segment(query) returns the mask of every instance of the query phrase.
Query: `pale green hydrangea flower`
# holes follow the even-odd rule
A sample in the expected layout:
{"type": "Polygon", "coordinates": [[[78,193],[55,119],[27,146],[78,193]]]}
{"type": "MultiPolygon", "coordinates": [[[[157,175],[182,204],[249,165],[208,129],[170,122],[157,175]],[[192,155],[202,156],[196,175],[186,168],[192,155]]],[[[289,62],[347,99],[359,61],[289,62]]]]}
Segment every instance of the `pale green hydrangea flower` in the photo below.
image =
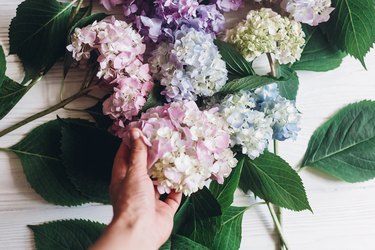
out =
{"type": "Polygon", "coordinates": [[[270,53],[282,64],[292,63],[299,60],[303,49],[302,48],[305,42],[304,38],[305,36],[301,24],[286,17],[282,17],[277,13],[267,8],[263,8],[259,10],[253,10],[249,12],[245,20],[241,22],[235,27],[227,31],[226,38],[225,40],[235,45],[245,57],[247,60],[252,61],[254,58],[266,53],[270,53]]]}

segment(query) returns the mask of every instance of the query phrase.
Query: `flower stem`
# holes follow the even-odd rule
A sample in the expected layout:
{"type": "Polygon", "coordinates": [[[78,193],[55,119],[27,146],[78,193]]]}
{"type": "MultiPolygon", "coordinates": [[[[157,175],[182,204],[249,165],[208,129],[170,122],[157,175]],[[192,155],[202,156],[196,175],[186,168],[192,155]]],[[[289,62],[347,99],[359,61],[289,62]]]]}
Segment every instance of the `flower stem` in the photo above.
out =
{"type": "Polygon", "coordinates": [[[0,137],[1,137],[19,128],[28,123],[46,115],[66,106],[66,105],[75,100],[79,98],[84,96],[92,90],[92,88],[86,88],[69,97],[54,105],[48,108],[29,117],[5,129],[1,131],[0,132],[0,137]]]}
{"type": "Polygon", "coordinates": [[[277,76],[276,68],[276,64],[274,62],[270,53],[267,53],[267,57],[269,62],[271,73],[272,76],[275,77],[277,76]]]}
{"type": "Polygon", "coordinates": [[[288,246],[286,242],[285,236],[284,236],[280,222],[276,213],[275,210],[271,204],[267,202],[267,206],[270,212],[272,218],[274,222],[276,231],[277,231],[278,236],[280,240],[280,249],[283,249],[288,250],[288,246]]]}

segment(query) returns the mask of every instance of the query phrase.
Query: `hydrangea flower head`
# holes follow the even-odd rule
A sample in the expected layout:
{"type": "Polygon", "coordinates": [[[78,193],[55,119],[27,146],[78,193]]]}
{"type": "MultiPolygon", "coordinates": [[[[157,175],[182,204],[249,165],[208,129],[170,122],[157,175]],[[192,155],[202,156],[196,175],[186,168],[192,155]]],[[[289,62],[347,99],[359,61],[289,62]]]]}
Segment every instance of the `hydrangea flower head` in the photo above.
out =
{"type": "Polygon", "coordinates": [[[297,109],[295,105],[295,101],[287,100],[286,98],[279,96],[279,91],[275,83],[256,89],[255,92],[255,97],[257,104],[258,109],[266,114],[266,116],[272,119],[273,139],[281,141],[288,139],[293,139],[295,140],[297,136],[300,129],[300,122],[301,116],[297,109]]]}
{"type": "Polygon", "coordinates": [[[302,48],[305,42],[301,24],[286,17],[282,17],[277,13],[267,8],[263,8],[259,10],[251,10],[244,21],[240,22],[237,26],[232,29],[227,31],[226,37],[226,41],[234,44],[241,52],[245,56],[247,60],[252,61],[254,58],[266,53],[271,53],[282,64],[292,63],[299,59],[303,50],[302,48]]]}
{"type": "Polygon", "coordinates": [[[91,57],[94,51],[98,55],[97,60],[100,66],[96,77],[102,78],[109,82],[122,77],[136,76],[137,78],[148,81],[152,78],[147,71],[143,70],[143,54],[146,48],[141,36],[128,24],[123,21],[117,20],[113,17],[109,17],[99,22],[96,22],[83,28],[76,28],[71,37],[71,44],[67,46],[68,51],[72,52],[73,58],[78,61],[87,60],[91,57]]]}
{"type": "Polygon", "coordinates": [[[143,64],[143,54],[145,51],[145,46],[142,42],[142,38],[130,25],[123,21],[116,20],[114,17],[110,17],[82,28],[76,28],[71,38],[71,43],[67,48],[72,54],[73,58],[79,61],[84,61],[89,59],[93,54],[97,55],[97,60],[99,67],[97,77],[102,78],[114,87],[114,94],[104,102],[103,110],[104,114],[108,115],[113,119],[125,119],[130,120],[133,116],[137,115],[152,87],[153,83],[148,64],[143,64]]]}
{"type": "Polygon", "coordinates": [[[289,12],[294,19],[299,22],[305,23],[312,26],[316,26],[320,23],[328,21],[330,17],[330,13],[335,9],[331,5],[331,0],[284,0],[282,3],[282,7],[288,12],[289,12]]]}
{"type": "Polygon", "coordinates": [[[208,179],[213,179],[223,184],[224,178],[228,177],[233,167],[236,167],[237,162],[230,148],[230,141],[229,130],[226,123],[217,113],[217,109],[213,109],[204,111],[200,111],[194,101],[186,101],[184,102],[176,102],[150,109],[141,115],[140,120],[130,123],[125,129],[122,134],[125,142],[129,142],[128,131],[135,127],[141,129],[144,135],[144,139],[149,148],[148,156],[149,174],[153,178],[160,194],[167,193],[173,190],[189,195],[197,191],[203,187],[208,179]]]}
{"type": "Polygon", "coordinates": [[[211,96],[215,93],[220,90],[227,80],[227,71],[225,62],[222,60],[218,49],[213,42],[213,38],[209,35],[191,28],[183,27],[176,35],[176,40],[174,44],[169,44],[165,43],[160,45],[154,52],[150,60],[151,70],[155,78],[160,79],[161,85],[166,86],[164,93],[169,101],[175,100],[194,100],[199,96],[211,96]]]}
{"type": "MultiPolygon", "coordinates": [[[[223,14],[218,9],[216,4],[201,4],[196,0],[157,0],[153,1],[143,0],[102,0],[102,4],[108,9],[122,2],[124,16],[126,21],[133,24],[145,38],[146,42],[152,42],[156,43],[162,41],[174,42],[174,33],[179,30],[182,26],[188,26],[207,33],[216,34],[224,30],[225,19],[223,14]]],[[[227,4],[223,4],[224,8],[230,7],[237,8],[227,4]]],[[[241,0],[230,0],[235,2],[236,7],[241,0]]]]}
{"type": "Polygon", "coordinates": [[[266,117],[264,113],[256,110],[255,111],[256,103],[253,97],[253,93],[249,91],[241,91],[237,93],[228,95],[223,99],[219,105],[220,107],[220,112],[229,125],[231,132],[231,137],[232,145],[240,145],[242,148],[242,153],[247,155],[253,160],[263,153],[264,149],[267,148],[269,142],[272,138],[272,134],[273,132],[271,126],[272,120],[270,117],[266,117]]]}

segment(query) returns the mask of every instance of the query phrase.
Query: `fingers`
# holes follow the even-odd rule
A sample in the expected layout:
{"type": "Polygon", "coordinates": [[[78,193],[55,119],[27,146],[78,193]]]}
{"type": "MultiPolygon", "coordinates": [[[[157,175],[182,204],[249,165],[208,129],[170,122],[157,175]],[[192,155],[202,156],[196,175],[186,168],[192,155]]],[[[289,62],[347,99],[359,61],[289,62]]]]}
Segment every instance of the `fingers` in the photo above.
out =
{"type": "Polygon", "coordinates": [[[113,167],[112,169],[111,186],[116,186],[123,180],[126,175],[127,165],[127,161],[129,153],[129,149],[126,144],[122,143],[119,148],[116,154],[114,161],[113,167]]]}
{"type": "Polygon", "coordinates": [[[181,202],[182,197],[182,193],[177,193],[173,191],[167,196],[167,197],[164,202],[170,207],[174,215],[178,209],[181,202]]]}
{"type": "Polygon", "coordinates": [[[134,128],[130,132],[131,147],[130,151],[129,168],[129,173],[132,172],[132,174],[136,174],[140,176],[145,175],[147,175],[147,147],[142,138],[141,139],[142,133],[139,129],[134,128]]]}

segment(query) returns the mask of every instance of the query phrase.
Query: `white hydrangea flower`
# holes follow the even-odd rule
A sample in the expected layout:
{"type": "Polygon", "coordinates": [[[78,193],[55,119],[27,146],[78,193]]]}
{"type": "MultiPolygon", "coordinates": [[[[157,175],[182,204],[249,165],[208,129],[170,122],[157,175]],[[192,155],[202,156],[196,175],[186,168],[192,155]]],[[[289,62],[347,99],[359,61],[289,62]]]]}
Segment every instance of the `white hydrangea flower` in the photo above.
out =
{"type": "Polygon", "coordinates": [[[305,42],[304,38],[305,36],[301,24],[286,17],[283,17],[269,8],[263,8],[259,10],[251,10],[244,21],[240,22],[236,27],[227,31],[225,40],[234,44],[241,52],[247,60],[251,61],[255,58],[265,53],[271,53],[282,64],[292,63],[299,59],[303,50],[302,48],[305,42]]]}
{"type": "Polygon", "coordinates": [[[152,66],[151,70],[155,78],[161,80],[161,85],[166,86],[164,93],[169,101],[190,100],[196,100],[197,96],[211,96],[220,90],[227,80],[227,76],[226,63],[222,60],[218,49],[213,42],[213,37],[209,34],[190,28],[183,27],[181,31],[177,32],[176,36],[176,40],[174,44],[161,44],[154,52],[149,62],[152,66]]]}
{"type": "Polygon", "coordinates": [[[281,5],[287,12],[289,12],[294,19],[299,22],[305,23],[312,26],[316,26],[320,23],[328,21],[330,17],[330,13],[335,9],[331,5],[331,0],[284,0],[281,5]]]}
{"type": "Polygon", "coordinates": [[[272,120],[270,117],[266,117],[264,113],[254,110],[256,103],[252,92],[248,91],[240,91],[238,93],[227,95],[221,103],[219,104],[221,113],[228,123],[231,131],[231,137],[232,145],[238,145],[242,146],[242,153],[247,155],[253,160],[263,153],[264,149],[267,148],[269,142],[272,138],[273,131],[271,127],[272,120]]]}

